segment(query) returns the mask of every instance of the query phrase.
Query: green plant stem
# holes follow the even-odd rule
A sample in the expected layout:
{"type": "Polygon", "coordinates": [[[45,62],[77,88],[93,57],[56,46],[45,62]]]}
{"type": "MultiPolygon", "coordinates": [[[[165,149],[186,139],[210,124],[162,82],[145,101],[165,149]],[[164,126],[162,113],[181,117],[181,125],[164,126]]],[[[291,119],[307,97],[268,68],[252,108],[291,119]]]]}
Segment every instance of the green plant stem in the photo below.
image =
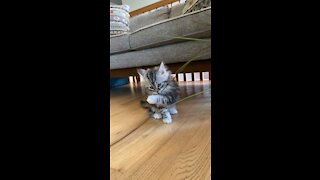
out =
{"type": "Polygon", "coordinates": [[[185,100],[189,99],[193,97],[201,94],[209,90],[211,90],[211,88],[205,90],[194,94],[186,97],[180,100],[175,103],[176,104],[185,100]]]}
{"type": "MultiPolygon", "coordinates": [[[[184,68],[188,66],[187,65],[197,58],[202,56],[202,51],[200,52],[197,54],[195,54],[197,55],[193,57],[189,60],[176,71],[175,74],[181,73],[180,72],[184,69],[186,69],[184,68]]],[[[210,47],[203,49],[204,50],[210,49],[208,48],[210,47]]]]}
{"type": "Polygon", "coordinates": [[[178,39],[188,40],[195,41],[203,41],[208,42],[212,40],[210,39],[211,40],[205,39],[201,39],[193,38],[178,36],[173,36],[173,38],[178,39]]]}

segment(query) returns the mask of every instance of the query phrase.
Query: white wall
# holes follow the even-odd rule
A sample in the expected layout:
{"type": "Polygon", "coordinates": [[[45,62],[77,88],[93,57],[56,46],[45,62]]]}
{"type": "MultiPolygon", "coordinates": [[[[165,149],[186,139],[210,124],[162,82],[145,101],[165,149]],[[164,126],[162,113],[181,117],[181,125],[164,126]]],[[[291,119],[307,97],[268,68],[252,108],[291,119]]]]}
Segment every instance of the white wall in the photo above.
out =
{"type": "Polygon", "coordinates": [[[114,4],[121,5],[122,4],[122,0],[110,0],[110,4],[114,4]]]}
{"type": "Polygon", "coordinates": [[[130,6],[130,12],[141,8],[154,3],[160,0],[122,0],[122,4],[125,4],[130,6]]]}

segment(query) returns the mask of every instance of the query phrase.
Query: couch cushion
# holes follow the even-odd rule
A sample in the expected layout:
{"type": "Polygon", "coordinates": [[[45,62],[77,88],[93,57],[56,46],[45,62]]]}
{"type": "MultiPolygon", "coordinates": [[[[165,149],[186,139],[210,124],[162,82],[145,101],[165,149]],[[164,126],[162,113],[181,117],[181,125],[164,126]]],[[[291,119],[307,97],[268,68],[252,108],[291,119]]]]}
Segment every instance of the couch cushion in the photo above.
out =
{"type": "Polygon", "coordinates": [[[176,5],[172,6],[170,14],[170,17],[168,18],[178,17],[176,16],[182,15],[182,11],[184,7],[184,3],[179,3],[176,5]]]}
{"type": "Polygon", "coordinates": [[[139,67],[153,65],[158,65],[162,61],[169,64],[172,63],[185,62],[193,58],[196,60],[205,60],[211,58],[211,43],[210,39],[204,39],[207,41],[191,41],[180,43],[176,43],[170,45],[136,51],[128,52],[119,54],[115,54],[110,56],[110,69],[119,69],[126,68],[139,67]]]}
{"type": "Polygon", "coordinates": [[[147,48],[159,46],[161,45],[174,43],[180,40],[175,37],[189,37],[204,38],[211,37],[211,7],[183,15],[170,19],[162,21],[158,23],[152,24],[136,31],[131,33],[129,39],[132,50],[137,50],[147,48]]]}
{"type": "Polygon", "coordinates": [[[124,34],[120,35],[110,36],[110,54],[112,54],[128,51],[130,50],[129,39],[129,34],[124,34]]]}
{"type": "Polygon", "coordinates": [[[151,24],[164,20],[169,18],[170,10],[168,6],[165,6],[151,12],[144,13],[140,15],[130,18],[130,32],[132,32],[138,30],[138,29],[151,24]]]}

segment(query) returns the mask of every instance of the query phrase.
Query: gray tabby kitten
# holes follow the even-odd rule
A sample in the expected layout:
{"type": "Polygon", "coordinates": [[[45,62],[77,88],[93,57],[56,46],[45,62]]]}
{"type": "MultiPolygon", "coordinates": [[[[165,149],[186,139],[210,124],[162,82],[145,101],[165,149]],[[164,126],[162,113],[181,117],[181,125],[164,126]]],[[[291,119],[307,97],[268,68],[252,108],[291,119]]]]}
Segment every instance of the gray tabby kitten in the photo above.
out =
{"type": "Polygon", "coordinates": [[[149,110],[149,114],[156,119],[162,119],[164,123],[171,123],[172,121],[171,114],[177,114],[178,112],[175,105],[179,98],[180,90],[178,85],[176,81],[172,78],[171,73],[164,64],[163,62],[158,66],[157,66],[152,69],[146,69],[148,70],[141,69],[137,69],[138,73],[142,76],[145,82],[145,86],[148,96],[146,101],[141,101],[141,105],[145,108],[149,110]]]}

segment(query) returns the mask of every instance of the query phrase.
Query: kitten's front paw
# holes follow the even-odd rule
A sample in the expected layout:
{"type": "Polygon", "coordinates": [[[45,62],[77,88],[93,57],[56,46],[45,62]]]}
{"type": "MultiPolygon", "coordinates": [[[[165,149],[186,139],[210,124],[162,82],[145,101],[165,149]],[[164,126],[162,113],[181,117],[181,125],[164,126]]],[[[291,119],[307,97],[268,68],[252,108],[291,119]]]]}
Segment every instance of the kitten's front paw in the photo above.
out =
{"type": "Polygon", "coordinates": [[[168,124],[172,123],[172,118],[167,118],[169,117],[163,119],[164,124],[165,123],[168,124]]]}
{"type": "Polygon", "coordinates": [[[162,118],[161,114],[157,113],[155,113],[151,116],[155,119],[161,119],[162,118]]]}
{"type": "Polygon", "coordinates": [[[170,108],[169,110],[170,114],[178,114],[178,112],[176,108],[170,108]]]}
{"type": "Polygon", "coordinates": [[[150,104],[156,104],[157,102],[157,96],[155,95],[150,95],[149,97],[148,95],[147,102],[150,104]]]}

